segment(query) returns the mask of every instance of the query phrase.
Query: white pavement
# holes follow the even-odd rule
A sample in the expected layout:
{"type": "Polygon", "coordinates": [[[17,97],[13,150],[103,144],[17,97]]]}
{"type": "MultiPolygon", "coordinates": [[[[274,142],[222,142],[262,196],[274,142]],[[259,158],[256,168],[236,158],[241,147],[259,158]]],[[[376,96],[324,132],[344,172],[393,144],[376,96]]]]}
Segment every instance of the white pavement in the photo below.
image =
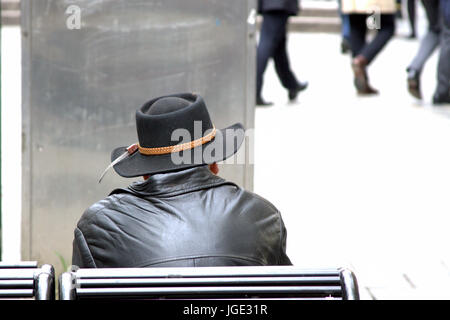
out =
{"type": "Polygon", "coordinates": [[[316,267],[321,266],[347,266],[354,270],[358,278],[362,299],[450,299],[450,233],[448,229],[450,218],[450,107],[432,107],[430,101],[435,86],[437,53],[429,61],[423,74],[423,91],[426,98],[423,104],[410,97],[406,90],[406,67],[417,50],[418,42],[396,37],[377,58],[369,69],[371,84],[381,91],[379,97],[358,97],[353,86],[349,56],[340,54],[339,35],[292,33],[289,37],[289,51],[292,65],[299,78],[310,82],[309,88],[299,96],[296,104],[287,103],[287,92],[282,87],[271,64],[266,72],[263,98],[276,104],[271,108],[257,108],[255,130],[255,191],[270,200],[282,213],[288,232],[288,253],[295,265],[316,267]]]}

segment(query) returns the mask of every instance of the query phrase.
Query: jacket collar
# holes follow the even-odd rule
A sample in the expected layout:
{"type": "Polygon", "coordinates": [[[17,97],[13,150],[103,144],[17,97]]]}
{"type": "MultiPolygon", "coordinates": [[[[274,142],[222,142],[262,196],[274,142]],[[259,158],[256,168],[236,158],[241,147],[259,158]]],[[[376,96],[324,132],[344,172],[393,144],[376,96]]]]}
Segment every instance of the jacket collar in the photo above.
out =
{"type": "Polygon", "coordinates": [[[222,178],[213,174],[209,169],[208,166],[201,166],[179,171],[168,173],[151,175],[146,181],[133,182],[131,185],[124,189],[116,189],[111,192],[110,195],[120,193],[131,193],[139,197],[160,196],[172,196],[188,192],[226,184],[236,185],[234,183],[228,182],[222,178]]]}

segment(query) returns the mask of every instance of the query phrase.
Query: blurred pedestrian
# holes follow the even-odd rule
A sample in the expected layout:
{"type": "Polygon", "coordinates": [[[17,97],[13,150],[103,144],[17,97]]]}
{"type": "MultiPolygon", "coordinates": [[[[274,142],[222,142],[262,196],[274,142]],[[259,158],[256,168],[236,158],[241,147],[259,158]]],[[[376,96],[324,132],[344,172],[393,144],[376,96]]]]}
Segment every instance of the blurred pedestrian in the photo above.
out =
{"type": "Polygon", "coordinates": [[[275,68],[282,85],[288,90],[288,97],[290,101],[295,100],[299,92],[307,88],[307,83],[302,83],[297,80],[290,66],[287,50],[287,24],[289,16],[297,15],[299,10],[298,0],[258,0],[259,12],[263,17],[257,54],[256,104],[263,106],[271,105],[273,103],[264,101],[262,97],[263,76],[270,58],[274,58],[275,68]]]}
{"type": "Polygon", "coordinates": [[[442,104],[446,104],[450,103],[450,0],[441,0],[441,4],[442,18],[443,21],[442,26],[442,31],[440,49],[440,54],[438,66],[438,82],[437,87],[435,93],[433,97],[433,103],[437,105],[442,104]]]}
{"type": "Polygon", "coordinates": [[[350,26],[350,41],[352,53],[352,67],[354,74],[354,84],[358,93],[363,95],[378,94],[377,90],[371,87],[366,69],[393,36],[395,31],[395,21],[396,5],[395,0],[342,0],[342,6],[343,12],[349,14],[350,26]],[[377,30],[376,36],[369,42],[366,41],[367,29],[377,30]]]}
{"type": "Polygon", "coordinates": [[[419,50],[407,69],[408,77],[407,75],[408,90],[411,95],[421,100],[422,98],[420,79],[423,68],[426,62],[438,46],[440,42],[441,24],[440,9],[439,0],[421,0],[425,10],[428,22],[428,30],[422,41],[421,39],[419,50]]]}

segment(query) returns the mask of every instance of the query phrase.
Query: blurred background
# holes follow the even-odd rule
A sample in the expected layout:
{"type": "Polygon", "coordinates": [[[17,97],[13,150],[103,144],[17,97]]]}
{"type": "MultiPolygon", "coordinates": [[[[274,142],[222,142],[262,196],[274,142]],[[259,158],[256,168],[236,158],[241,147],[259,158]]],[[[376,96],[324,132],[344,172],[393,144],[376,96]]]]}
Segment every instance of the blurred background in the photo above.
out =
{"type": "Polygon", "coordinates": [[[448,105],[433,105],[432,98],[436,85],[439,48],[431,56],[421,74],[423,100],[418,100],[407,93],[407,69],[429,27],[421,2],[416,3],[416,37],[412,37],[406,1],[397,9],[395,35],[369,67],[371,83],[380,91],[377,96],[356,95],[351,66],[351,53],[343,45],[342,21],[337,0],[302,0],[300,14],[289,18],[287,49],[291,66],[298,78],[310,84],[294,101],[290,101],[270,59],[264,78],[263,97],[274,105],[255,107],[255,84],[257,52],[262,17],[257,15],[257,0],[99,0],[1,0],[1,259],[5,261],[30,260],[53,264],[59,274],[70,266],[74,226],[85,209],[108,194],[113,188],[131,183],[110,172],[101,184],[97,183],[99,175],[108,164],[110,151],[115,147],[135,143],[134,111],[149,99],[174,92],[196,92],[204,97],[217,127],[240,121],[255,132],[243,152],[253,160],[241,165],[221,164],[221,175],[266,198],[281,211],[288,233],[287,252],[295,265],[309,267],[349,267],[356,273],[362,299],[450,299],[447,287],[450,282],[449,226],[450,200],[450,109],[448,105]]]}

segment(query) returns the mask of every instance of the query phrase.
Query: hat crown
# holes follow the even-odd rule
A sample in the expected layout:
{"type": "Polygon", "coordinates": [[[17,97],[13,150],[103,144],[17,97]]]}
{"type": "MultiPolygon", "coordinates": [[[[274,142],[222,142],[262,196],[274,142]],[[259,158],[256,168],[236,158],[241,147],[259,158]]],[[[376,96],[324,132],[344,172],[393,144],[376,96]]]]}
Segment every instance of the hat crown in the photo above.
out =
{"type": "Polygon", "coordinates": [[[165,97],[159,99],[151,105],[145,113],[151,115],[155,115],[164,114],[176,111],[183,108],[188,106],[190,103],[188,100],[177,97],[165,97]]]}
{"type": "Polygon", "coordinates": [[[178,129],[183,129],[190,133],[191,140],[201,138],[207,130],[212,129],[213,125],[208,111],[202,97],[192,94],[176,94],[178,95],[163,96],[152,100],[144,104],[141,108],[136,111],[136,124],[139,143],[141,147],[148,148],[157,148],[177,145],[180,141],[180,135],[171,136],[178,129]]]}

